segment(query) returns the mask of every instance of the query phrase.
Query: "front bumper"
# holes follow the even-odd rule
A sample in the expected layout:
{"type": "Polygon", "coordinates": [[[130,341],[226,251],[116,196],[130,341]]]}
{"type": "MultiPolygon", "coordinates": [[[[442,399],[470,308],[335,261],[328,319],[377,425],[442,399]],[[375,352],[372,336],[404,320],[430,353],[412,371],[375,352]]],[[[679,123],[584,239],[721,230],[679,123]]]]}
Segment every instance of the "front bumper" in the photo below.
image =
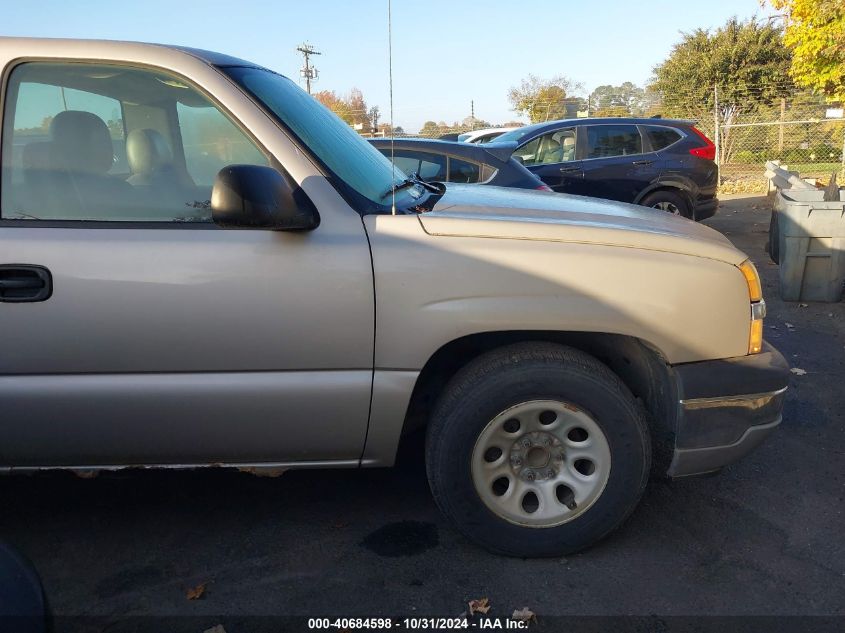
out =
{"type": "Polygon", "coordinates": [[[678,365],[673,367],[678,384],[679,398],[674,451],[668,474],[673,477],[678,477],[712,472],[738,460],[759,445],[781,421],[783,407],[789,376],[789,367],[783,356],[771,345],[766,342],[760,354],[678,365]]]}

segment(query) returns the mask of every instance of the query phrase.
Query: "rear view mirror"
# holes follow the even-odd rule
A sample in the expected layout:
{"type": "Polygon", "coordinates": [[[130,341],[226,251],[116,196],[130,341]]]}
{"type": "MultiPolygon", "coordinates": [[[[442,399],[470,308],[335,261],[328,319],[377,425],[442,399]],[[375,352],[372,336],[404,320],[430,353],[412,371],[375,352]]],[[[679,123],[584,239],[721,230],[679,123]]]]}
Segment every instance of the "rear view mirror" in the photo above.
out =
{"type": "Polygon", "coordinates": [[[211,202],[212,218],[215,223],[225,228],[262,229],[285,231],[302,231],[315,229],[319,224],[319,215],[303,193],[296,191],[278,171],[270,167],[251,165],[229,165],[218,172],[212,191],[211,202]]]}

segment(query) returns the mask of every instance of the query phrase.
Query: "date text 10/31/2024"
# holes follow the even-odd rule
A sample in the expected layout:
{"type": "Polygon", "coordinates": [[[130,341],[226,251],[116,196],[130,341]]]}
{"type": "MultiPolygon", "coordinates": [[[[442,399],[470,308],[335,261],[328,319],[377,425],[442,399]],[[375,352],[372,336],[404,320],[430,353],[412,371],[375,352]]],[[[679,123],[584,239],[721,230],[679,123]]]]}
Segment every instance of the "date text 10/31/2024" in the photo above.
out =
{"type": "Polygon", "coordinates": [[[308,618],[308,630],[442,630],[476,629],[481,630],[520,630],[528,627],[529,621],[501,618],[483,618],[476,621],[471,621],[465,617],[448,618],[430,617],[414,617],[406,618],[308,618]]]}

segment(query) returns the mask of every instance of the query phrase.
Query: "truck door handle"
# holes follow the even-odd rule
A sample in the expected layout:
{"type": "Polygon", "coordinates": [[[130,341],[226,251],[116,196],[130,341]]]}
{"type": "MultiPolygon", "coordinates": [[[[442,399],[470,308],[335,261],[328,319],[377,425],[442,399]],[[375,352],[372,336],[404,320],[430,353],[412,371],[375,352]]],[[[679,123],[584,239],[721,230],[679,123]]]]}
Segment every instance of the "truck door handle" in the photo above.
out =
{"type": "Polygon", "coordinates": [[[641,166],[645,166],[650,165],[655,161],[651,160],[639,160],[637,161],[633,161],[632,165],[641,166]]]}
{"type": "Polygon", "coordinates": [[[11,265],[0,265],[0,302],[37,302],[47,300],[52,295],[52,278],[49,270],[42,266],[13,264],[11,265]]]}
{"type": "Polygon", "coordinates": [[[580,171],[581,167],[561,167],[560,170],[561,173],[571,173],[575,172],[580,171]]]}

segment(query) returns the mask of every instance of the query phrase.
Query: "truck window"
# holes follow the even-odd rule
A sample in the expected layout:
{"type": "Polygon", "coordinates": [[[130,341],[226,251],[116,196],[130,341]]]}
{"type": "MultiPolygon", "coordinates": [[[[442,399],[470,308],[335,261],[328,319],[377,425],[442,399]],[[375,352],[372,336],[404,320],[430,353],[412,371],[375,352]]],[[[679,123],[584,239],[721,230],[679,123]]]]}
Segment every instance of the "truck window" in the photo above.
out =
{"type": "Polygon", "coordinates": [[[212,186],[218,171],[229,164],[266,164],[263,155],[238,127],[233,124],[221,111],[209,104],[198,106],[177,103],[177,110],[182,139],[187,170],[194,182],[198,185],[212,186]]]}
{"type": "MultiPolygon", "coordinates": [[[[64,110],[80,110],[94,113],[106,123],[113,149],[114,159],[109,172],[115,174],[128,173],[125,150],[125,132],[122,117],[122,107],[120,102],[115,99],[86,91],[57,86],[27,82],[20,85],[18,96],[19,107],[15,109],[14,130],[15,141],[12,148],[17,163],[21,162],[23,155],[34,150],[25,150],[28,144],[45,142],[48,138],[50,125],[56,114],[64,110]]],[[[22,175],[19,169],[15,174],[16,182],[20,182],[22,175]]]]}
{"type": "Polygon", "coordinates": [[[180,79],[158,71],[114,65],[39,63],[21,63],[13,71],[8,82],[3,122],[1,219],[24,220],[60,220],[136,222],[210,222],[209,200],[215,175],[220,168],[232,163],[266,165],[270,162],[247,135],[201,93],[180,79]]]}

